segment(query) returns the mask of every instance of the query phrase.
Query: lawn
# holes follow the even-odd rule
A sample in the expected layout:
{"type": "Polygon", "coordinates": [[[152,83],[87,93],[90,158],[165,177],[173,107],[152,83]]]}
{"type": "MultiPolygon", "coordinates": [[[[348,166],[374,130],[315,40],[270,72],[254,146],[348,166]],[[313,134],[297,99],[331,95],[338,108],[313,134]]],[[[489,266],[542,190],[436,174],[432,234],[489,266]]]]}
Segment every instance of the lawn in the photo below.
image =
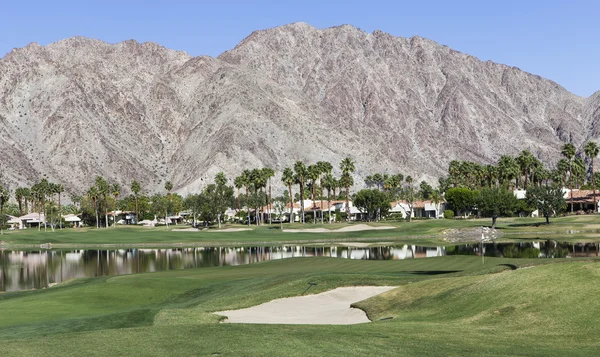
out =
{"type": "Polygon", "coordinates": [[[75,280],[49,289],[0,294],[0,341],[3,356],[22,355],[219,355],[228,356],[250,355],[291,356],[322,355],[479,355],[498,356],[505,355],[542,356],[594,355],[600,347],[596,337],[600,331],[597,321],[600,314],[599,293],[600,265],[595,261],[577,261],[555,260],[550,264],[538,265],[540,260],[488,258],[483,266],[478,256],[450,256],[437,258],[400,261],[363,261],[326,258],[297,258],[232,267],[205,268],[134,275],[75,280]],[[375,320],[392,317],[394,319],[353,326],[259,325],[218,324],[219,318],[209,312],[250,306],[277,298],[302,294],[308,282],[318,283],[310,291],[314,293],[348,285],[394,285],[400,288],[356,304],[375,320]]]}
{"type": "MultiPolygon", "coordinates": [[[[86,228],[57,230],[53,232],[39,232],[34,229],[10,232],[0,237],[1,240],[13,246],[32,246],[51,242],[56,247],[63,247],[141,245],[147,246],[184,245],[270,244],[287,243],[316,243],[336,241],[393,241],[397,243],[411,242],[412,244],[431,245],[445,244],[442,240],[444,230],[474,230],[491,224],[491,219],[453,220],[439,220],[415,220],[411,222],[393,222],[371,223],[372,226],[392,226],[396,228],[387,230],[371,230],[351,232],[312,233],[304,232],[296,233],[282,232],[277,225],[251,226],[249,231],[229,232],[218,232],[214,229],[196,232],[176,232],[172,228],[183,228],[172,226],[168,229],[161,227],[150,228],[123,226],[105,229],[86,228]]],[[[499,219],[497,228],[503,235],[502,240],[539,239],[548,239],[591,242],[600,241],[600,216],[596,215],[553,218],[550,225],[543,224],[544,219],[534,218],[513,218],[499,219]]],[[[319,228],[339,229],[357,223],[339,223],[334,225],[324,224],[298,224],[284,225],[284,228],[302,229],[319,228]]],[[[225,228],[247,228],[247,226],[230,225],[225,228]]]]}

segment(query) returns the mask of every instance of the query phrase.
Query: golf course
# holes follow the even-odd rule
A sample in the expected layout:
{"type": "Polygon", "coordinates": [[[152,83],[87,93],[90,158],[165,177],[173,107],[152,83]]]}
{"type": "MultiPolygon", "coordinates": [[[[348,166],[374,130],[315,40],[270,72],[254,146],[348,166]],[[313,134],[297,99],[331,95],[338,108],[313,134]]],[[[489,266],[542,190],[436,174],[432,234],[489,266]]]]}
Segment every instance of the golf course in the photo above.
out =
{"type": "MultiPolygon", "coordinates": [[[[424,259],[388,260],[363,260],[322,257],[296,257],[235,266],[220,266],[124,275],[71,279],[45,289],[0,293],[0,340],[3,356],[46,355],[110,355],[305,356],[309,355],[506,356],[590,356],[600,350],[598,317],[600,313],[600,263],[594,258],[526,258],[484,257],[469,255],[450,255],[424,259]],[[249,308],[283,298],[308,297],[340,288],[340,287],[382,287],[380,294],[352,303],[353,307],[362,310],[371,322],[354,324],[316,324],[225,323],[227,316],[213,313],[249,308]]],[[[461,243],[447,241],[448,232],[471,232],[490,224],[490,220],[429,220],[404,223],[383,222],[376,225],[395,227],[386,229],[323,233],[289,233],[266,225],[247,231],[177,231],[155,228],[67,229],[53,232],[27,230],[3,234],[1,249],[10,250],[20,246],[47,244],[76,247],[102,245],[131,246],[261,244],[333,242],[386,242],[410,244],[456,245],[461,243]]],[[[515,218],[498,221],[499,241],[557,240],[575,242],[599,242],[595,217],[591,216],[555,218],[547,227],[541,219],[515,218]]],[[[334,230],[346,225],[318,226],[334,230]]],[[[296,225],[295,229],[315,227],[296,225]]]]}

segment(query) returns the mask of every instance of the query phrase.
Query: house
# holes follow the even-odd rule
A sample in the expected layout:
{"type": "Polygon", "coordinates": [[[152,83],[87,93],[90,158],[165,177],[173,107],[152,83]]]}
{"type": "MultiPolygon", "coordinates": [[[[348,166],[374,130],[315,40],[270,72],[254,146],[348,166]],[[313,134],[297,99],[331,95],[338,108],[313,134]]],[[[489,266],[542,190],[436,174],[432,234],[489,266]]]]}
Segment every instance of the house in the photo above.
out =
{"type": "MultiPolygon", "coordinates": [[[[442,217],[445,210],[445,202],[434,203],[433,201],[415,201],[412,205],[412,211],[411,218],[438,218],[442,217]]],[[[402,200],[400,200],[391,203],[390,213],[401,213],[403,218],[407,218],[408,213],[411,212],[410,208],[407,202],[402,200]]]]}
{"type": "Polygon", "coordinates": [[[107,214],[118,224],[123,224],[128,225],[135,224],[137,223],[136,219],[136,215],[135,212],[131,211],[124,211],[118,210],[116,211],[112,211],[107,214]]]}
{"type": "Polygon", "coordinates": [[[64,216],[63,216],[65,223],[73,226],[73,228],[77,228],[81,227],[81,218],[74,214],[68,214],[64,216]]]}
{"type": "Polygon", "coordinates": [[[33,212],[17,218],[21,221],[21,223],[19,227],[20,229],[27,228],[37,227],[41,225],[41,224],[45,222],[45,215],[42,213],[39,213],[33,212]]]}
{"type": "Polygon", "coordinates": [[[598,201],[600,201],[600,190],[597,190],[595,198],[596,202],[596,206],[594,206],[594,190],[583,190],[573,189],[571,198],[571,191],[568,189],[564,189],[565,194],[564,195],[567,205],[567,212],[583,211],[587,212],[588,211],[598,212],[598,201]]]}

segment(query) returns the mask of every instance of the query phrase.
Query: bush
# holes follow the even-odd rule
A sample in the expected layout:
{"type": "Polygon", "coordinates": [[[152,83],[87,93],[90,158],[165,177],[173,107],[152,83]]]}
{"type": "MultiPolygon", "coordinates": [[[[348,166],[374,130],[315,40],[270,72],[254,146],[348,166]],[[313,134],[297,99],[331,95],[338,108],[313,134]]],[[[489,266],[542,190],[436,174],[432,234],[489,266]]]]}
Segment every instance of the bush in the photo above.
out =
{"type": "Polygon", "coordinates": [[[444,218],[447,219],[453,219],[455,215],[453,210],[450,210],[448,209],[444,211],[444,218]]]}

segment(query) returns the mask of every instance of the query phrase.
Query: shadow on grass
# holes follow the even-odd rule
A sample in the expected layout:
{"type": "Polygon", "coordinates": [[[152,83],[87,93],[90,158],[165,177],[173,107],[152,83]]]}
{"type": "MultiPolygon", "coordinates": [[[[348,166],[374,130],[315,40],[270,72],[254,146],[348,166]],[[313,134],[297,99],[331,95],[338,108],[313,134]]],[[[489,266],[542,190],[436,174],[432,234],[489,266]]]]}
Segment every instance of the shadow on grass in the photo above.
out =
{"type": "Polygon", "coordinates": [[[407,273],[411,274],[420,275],[438,275],[449,274],[454,273],[461,272],[461,270],[447,271],[442,271],[429,270],[425,271],[408,271],[407,273]]]}
{"type": "Polygon", "coordinates": [[[544,222],[536,222],[534,223],[530,223],[510,224],[507,226],[512,227],[535,227],[544,226],[548,225],[544,222]]]}
{"type": "Polygon", "coordinates": [[[512,264],[499,264],[499,266],[505,266],[511,269],[512,270],[516,270],[519,268],[516,265],[512,264]]]}

